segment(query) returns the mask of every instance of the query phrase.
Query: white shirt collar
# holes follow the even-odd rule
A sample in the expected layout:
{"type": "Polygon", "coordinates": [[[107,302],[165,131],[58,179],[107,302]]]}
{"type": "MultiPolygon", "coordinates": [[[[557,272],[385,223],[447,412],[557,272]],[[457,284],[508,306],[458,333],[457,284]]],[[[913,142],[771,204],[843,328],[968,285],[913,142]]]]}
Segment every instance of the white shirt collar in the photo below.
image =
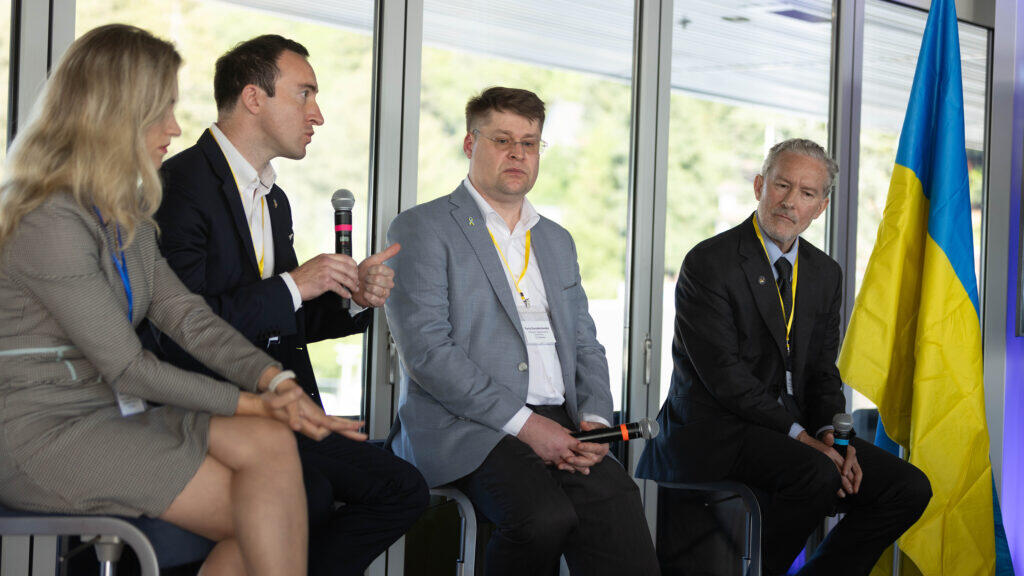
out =
{"type": "Polygon", "coordinates": [[[251,193],[258,189],[258,195],[264,195],[268,193],[276,181],[276,172],[269,162],[264,170],[260,173],[248,162],[215,123],[210,126],[211,132],[222,151],[235,178],[240,193],[247,192],[251,193]]]}
{"type": "MultiPolygon", "coordinates": [[[[488,222],[493,222],[497,228],[507,231],[508,229],[503,219],[497,212],[475,188],[468,177],[464,179],[463,184],[469,192],[471,196],[476,203],[481,213],[488,222]]],[[[511,234],[524,233],[538,223],[540,218],[539,214],[528,199],[524,198],[520,219],[511,234]]]]}

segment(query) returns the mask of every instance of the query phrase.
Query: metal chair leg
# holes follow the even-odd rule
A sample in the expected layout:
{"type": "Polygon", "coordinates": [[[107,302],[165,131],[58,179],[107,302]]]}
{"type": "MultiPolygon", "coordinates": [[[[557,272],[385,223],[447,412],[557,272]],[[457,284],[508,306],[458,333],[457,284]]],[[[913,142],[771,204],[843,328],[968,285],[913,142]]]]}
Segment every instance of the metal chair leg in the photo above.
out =
{"type": "Polygon", "coordinates": [[[456,503],[460,517],[460,536],[459,555],[457,559],[456,570],[457,576],[474,576],[477,544],[478,524],[474,507],[468,497],[457,489],[447,486],[443,486],[431,489],[431,493],[451,500],[456,503]]]}
{"type": "MultiPolygon", "coordinates": [[[[117,536],[113,535],[101,535],[95,538],[93,545],[100,567],[100,576],[116,576],[117,563],[121,557],[124,545],[123,540],[117,536]]],[[[93,538],[92,536],[82,536],[83,540],[93,538]]]]}

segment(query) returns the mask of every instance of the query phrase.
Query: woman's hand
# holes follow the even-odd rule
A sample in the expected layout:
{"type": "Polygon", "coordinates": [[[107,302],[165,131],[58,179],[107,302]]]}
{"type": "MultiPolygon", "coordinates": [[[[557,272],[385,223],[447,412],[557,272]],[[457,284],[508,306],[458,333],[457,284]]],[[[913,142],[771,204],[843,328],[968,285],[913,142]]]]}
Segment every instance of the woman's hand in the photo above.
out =
{"type": "Polygon", "coordinates": [[[353,440],[364,441],[369,437],[365,434],[358,431],[365,423],[344,418],[326,415],[322,409],[304,392],[295,380],[289,379],[280,383],[276,389],[276,394],[289,394],[295,389],[300,391],[301,397],[293,403],[288,404],[285,410],[288,414],[287,423],[296,431],[316,440],[321,440],[332,432],[336,432],[353,440]]]}
{"type": "MultiPolygon", "coordinates": [[[[333,431],[356,441],[364,441],[369,437],[358,430],[366,423],[327,415],[302,389],[294,379],[285,379],[277,385],[274,392],[266,391],[258,395],[247,393],[242,393],[249,398],[239,400],[239,415],[253,415],[272,418],[287,424],[294,430],[316,440],[321,440],[333,431]]],[[[258,386],[260,390],[266,390],[271,380],[281,371],[274,367],[269,367],[261,376],[258,386]]]]}

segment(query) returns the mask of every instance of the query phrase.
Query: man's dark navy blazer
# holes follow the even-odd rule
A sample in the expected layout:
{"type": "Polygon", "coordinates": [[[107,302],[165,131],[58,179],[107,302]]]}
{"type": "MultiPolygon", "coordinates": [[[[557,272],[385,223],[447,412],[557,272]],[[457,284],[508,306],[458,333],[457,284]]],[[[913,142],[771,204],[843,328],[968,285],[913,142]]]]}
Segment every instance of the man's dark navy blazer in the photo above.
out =
{"type": "Polygon", "coordinates": [[[751,217],[741,224],[697,245],[685,258],[676,288],[675,334],[672,351],[674,367],[669,393],[658,417],[662,433],[648,444],[638,466],[637,477],[663,481],[708,481],[720,479],[731,462],[734,433],[742,426],[754,425],[786,434],[797,421],[812,435],[831,422],[833,415],[845,411],[845,400],[835,360],[839,344],[839,308],[841,301],[841,269],[836,262],[803,239],[798,248],[799,273],[792,333],[794,395],[799,413],[790,413],[777,401],[785,385],[786,330],[772,269],[755,232],[751,217]]]}
{"type": "MultiPolygon", "coordinates": [[[[236,182],[225,157],[210,130],[206,130],[195,145],[167,160],[161,169],[164,186],[164,200],[155,217],[161,228],[160,244],[163,253],[184,284],[192,291],[203,296],[214,311],[260,348],[266,350],[286,367],[296,372],[298,381],[317,403],[321,403],[307,349],[307,343],[363,332],[372,321],[372,309],[353,316],[340,307],[340,299],[329,293],[304,303],[298,311],[294,311],[292,296],[280,274],[294,269],[299,265],[293,247],[292,217],[289,203],[283,191],[275,185],[265,199],[273,234],[274,276],[261,280],[251,236],[236,182]]],[[[155,343],[164,358],[182,367],[199,372],[210,372],[167,337],[150,333],[144,335],[148,345],[155,343]]]]}

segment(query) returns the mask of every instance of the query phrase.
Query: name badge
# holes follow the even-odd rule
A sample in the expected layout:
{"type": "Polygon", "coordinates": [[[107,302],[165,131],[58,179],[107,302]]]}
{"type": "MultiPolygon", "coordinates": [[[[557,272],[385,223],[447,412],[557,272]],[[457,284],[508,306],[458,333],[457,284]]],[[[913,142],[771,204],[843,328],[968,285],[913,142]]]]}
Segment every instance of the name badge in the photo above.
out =
{"type": "Polygon", "coordinates": [[[786,373],[786,391],[790,396],[794,395],[793,383],[792,378],[792,372],[787,370],[786,373]]]}
{"type": "Polygon", "coordinates": [[[520,308],[520,317],[526,340],[527,345],[556,345],[556,340],[547,313],[542,311],[530,311],[520,308]]]}
{"type": "Polygon", "coordinates": [[[144,400],[141,398],[121,393],[117,393],[116,395],[122,417],[126,417],[144,412],[147,408],[144,400]]]}

